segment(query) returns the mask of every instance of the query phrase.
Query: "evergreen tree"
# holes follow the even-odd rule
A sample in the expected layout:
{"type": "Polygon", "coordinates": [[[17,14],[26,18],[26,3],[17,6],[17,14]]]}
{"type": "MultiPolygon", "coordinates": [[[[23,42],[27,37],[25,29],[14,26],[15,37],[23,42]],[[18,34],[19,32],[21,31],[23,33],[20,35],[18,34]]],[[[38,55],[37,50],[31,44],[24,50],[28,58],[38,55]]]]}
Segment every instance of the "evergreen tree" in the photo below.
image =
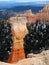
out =
{"type": "Polygon", "coordinates": [[[0,20],[0,61],[2,61],[6,62],[8,58],[11,51],[12,45],[12,37],[10,24],[8,23],[4,20],[0,20]]]}
{"type": "Polygon", "coordinates": [[[24,47],[26,55],[29,53],[39,53],[44,50],[49,49],[49,24],[45,23],[47,22],[38,21],[37,19],[36,23],[29,25],[27,25],[28,30],[29,32],[24,39],[24,43],[25,41],[24,46],[24,47]]]}

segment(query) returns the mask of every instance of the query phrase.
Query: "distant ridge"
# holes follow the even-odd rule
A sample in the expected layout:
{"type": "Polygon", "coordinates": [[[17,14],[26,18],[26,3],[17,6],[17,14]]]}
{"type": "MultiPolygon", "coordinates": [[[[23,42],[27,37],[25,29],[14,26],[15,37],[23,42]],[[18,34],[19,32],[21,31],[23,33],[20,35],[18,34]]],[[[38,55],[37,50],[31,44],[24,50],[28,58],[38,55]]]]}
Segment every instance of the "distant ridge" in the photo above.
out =
{"type": "Polygon", "coordinates": [[[22,13],[30,9],[31,9],[33,13],[35,13],[39,12],[39,10],[43,9],[44,6],[17,6],[10,8],[7,10],[11,10],[18,13],[22,13]]]}
{"type": "Polygon", "coordinates": [[[5,1],[0,1],[0,9],[4,9],[9,8],[16,6],[46,6],[44,5],[49,4],[49,1],[43,1],[39,2],[41,1],[33,2],[11,2],[13,1],[9,2],[5,1]]]}

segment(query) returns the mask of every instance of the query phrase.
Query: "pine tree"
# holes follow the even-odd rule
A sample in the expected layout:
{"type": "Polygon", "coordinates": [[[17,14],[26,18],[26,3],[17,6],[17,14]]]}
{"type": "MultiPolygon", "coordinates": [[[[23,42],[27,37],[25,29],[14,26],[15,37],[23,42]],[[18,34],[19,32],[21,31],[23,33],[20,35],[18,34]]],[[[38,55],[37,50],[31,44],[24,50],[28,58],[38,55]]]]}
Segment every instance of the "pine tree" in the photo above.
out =
{"type": "Polygon", "coordinates": [[[38,21],[37,19],[36,23],[29,25],[27,25],[28,30],[29,32],[24,39],[24,47],[26,55],[30,53],[40,53],[41,51],[49,49],[49,24],[45,23],[47,22],[38,21]]]}
{"type": "Polygon", "coordinates": [[[8,58],[11,51],[12,45],[12,37],[10,24],[8,23],[4,20],[0,20],[0,61],[2,61],[6,62],[8,58]]]}

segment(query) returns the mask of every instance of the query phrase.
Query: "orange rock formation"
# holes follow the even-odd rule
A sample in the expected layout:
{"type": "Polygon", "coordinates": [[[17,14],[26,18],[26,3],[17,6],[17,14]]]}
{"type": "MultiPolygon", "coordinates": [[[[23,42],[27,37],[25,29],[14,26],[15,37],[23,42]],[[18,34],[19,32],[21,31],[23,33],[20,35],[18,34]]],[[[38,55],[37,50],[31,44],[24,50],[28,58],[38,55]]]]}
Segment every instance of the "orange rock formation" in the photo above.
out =
{"type": "Polygon", "coordinates": [[[30,23],[28,24],[35,23],[37,21],[35,20],[48,21],[49,21],[49,5],[46,5],[41,11],[35,14],[33,14],[31,10],[27,11],[26,12],[22,14],[18,14],[14,17],[11,17],[9,21],[11,25],[12,32],[13,36],[13,45],[11,54],[8,60],[9,63],[15,63],[19,60],[25,58],[25,55],[23,45],[24,41],[23,43],[23,39],[27,33],[26,23],[30,23]]]}
{"type": "Polygon", "coordinates": [[[20,60],[25,58],[25,56],[23,44],[24,44],[23,39],[28,32],[26,25],[27,21],[26,17],[19,17],[21,16],[17,17],[18,16],[15,17],[11,17],[9,21],[9,22],[11,25],[11,29],[13,37],[13,42],[12,51],[9,57],[8,62],[9,63],[15,63],[20,60]]]}

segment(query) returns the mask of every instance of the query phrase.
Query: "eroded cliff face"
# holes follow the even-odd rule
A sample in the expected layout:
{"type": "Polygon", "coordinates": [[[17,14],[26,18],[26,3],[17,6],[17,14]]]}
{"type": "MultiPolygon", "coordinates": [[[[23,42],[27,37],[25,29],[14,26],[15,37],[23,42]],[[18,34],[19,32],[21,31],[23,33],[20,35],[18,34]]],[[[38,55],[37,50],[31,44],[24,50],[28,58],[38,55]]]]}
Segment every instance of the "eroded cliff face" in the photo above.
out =
{"type": "Polygon", "coordinates": [[[18,14],[15,16],[20,17],[18,16],[22,17],[26,17],[28,23],[30,24],[36,22],[36,20],[47,21],[49,21],[49,3],[48,5],[44,5],[46,6],[41,10],[35,14],[30,10],[28,10],[22,14],[18,14]]]}
{"type": "MultiPolygon", "coordinates": [[[[28,32],[27,33],[26,23],[30,23],[28,24],[35,23],[37,21],[35,20],[48,21],[49,21],[49,5],[46,5],[41,11],[35,14],[33,14],[31,10],[28,11],[23,14],[18,14],[14,17],[12,17],[7,21],[11,24],[12,28],[12,33],[14,38],[13,41],[16,41],[16,37],[17,39],[21,39],[25,37],[25,36],[28,32]],[[25,32],[24,30],[25,28],[25,32]],[[20,24],[20,22],[21,22],[21,23],[20,24]],[[14,31],[14,32],[13,33],[13,31],[14,31]],[[17,34],[16,35],[16,33],[17,33],[17,34]],[[19,33],[20,33],[20,34],[19,35],[19,33]]],[[[36,55],[32,54],[31,57],[32,57],[31,59],[29,55],[29,58],[19,61],[17,64],[12,64],[4,63],[2,64],[2,62],[0,62],[0,65],[3,64],[1,65],[49,65],[49,50],[47,51],[45,51],[39,54],[34,54],[36,55]]]]}
{"type": "MultiPolygon", "coordinates": [[[[25,17],[26,19],[24,19],[24,21],[27,20],[27,23],[31,24],[31,23],[34,23],[36,21],[37,18],[36,18],[36,15],[32,13],[32,11],[31,10],[27,10],[25,13],[21,13],[21,14],[16,14],[15,18],[17,16],[17,17],[25,17]]],[[[23,19],[22,19],[23,20],[23,19]]]]}
{"type": "Polygon", "coordinates": [[[47,5],[40,11],[38,11],[40,12],[36,14],[37,18],[38,19],[42,21],[49,21],[49,4],[47,5]]]}
{"type": "MultiPolygon", "coordinates": [[[[13,45],[14,43],[13,49],[22,48],[23,47],[22,43],[20,46],[20,44],[16,45],[18,44],[14,44],[18,42],[21,43],[19,41],[23,39],[27,33],[27,29],[26,25],[27,23],[31,24],[37,22],[35,21],[39,20],[41,21],[39,22],[44,21],[42,22],[49,21],[49,5],[46,5],[39,13],[35,14],[33,14],[31,10],[27,11],[26,12],[22,14],[18,14],[14,17],[11,17],[8,21],[11,25],[13,37],[13,42],[14,40],[13,45]]],[[[24,42],[23,41],[23,43],[24,43],[24,42]]]]}
{"type": "Polygon", "coordinates": [[[49,19],[49,3],[48,5],[44,5],[46,6],[41,10],[35,14],[33,14],[30,10],[30,13],[27,17],[28,23],[33,23],[37,21],[35,20],[47,21],[48,23],[49,19]]]}

